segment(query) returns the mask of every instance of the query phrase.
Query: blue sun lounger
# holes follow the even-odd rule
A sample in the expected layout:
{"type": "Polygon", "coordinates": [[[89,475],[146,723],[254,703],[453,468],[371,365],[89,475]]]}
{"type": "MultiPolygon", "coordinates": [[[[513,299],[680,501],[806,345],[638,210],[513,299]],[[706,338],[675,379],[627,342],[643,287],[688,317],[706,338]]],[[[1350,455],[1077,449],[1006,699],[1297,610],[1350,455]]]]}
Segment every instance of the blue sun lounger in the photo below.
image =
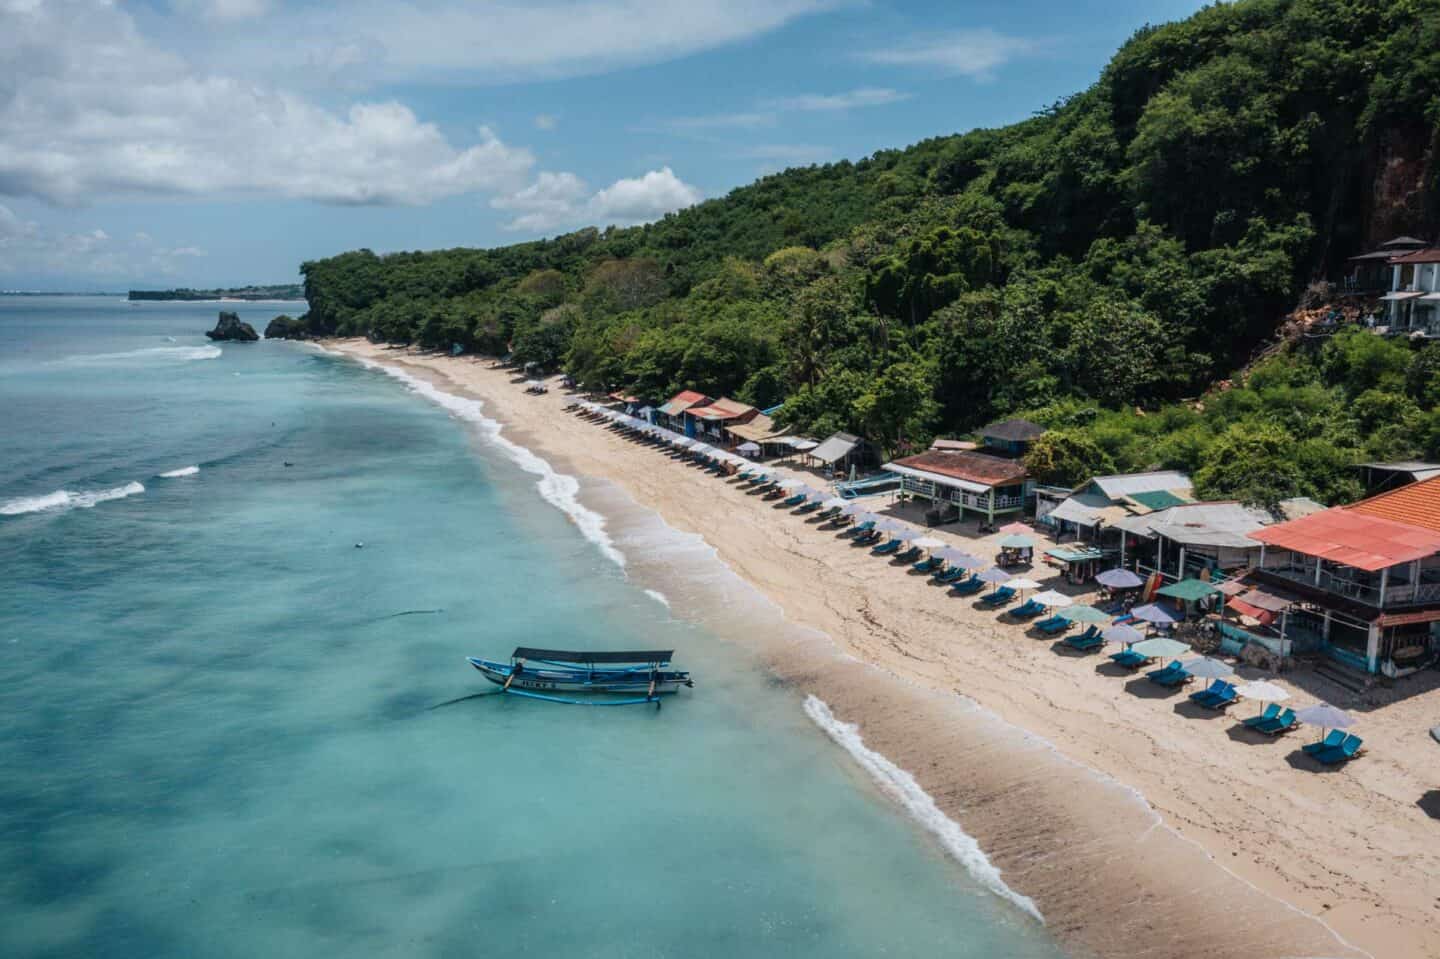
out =
{"type": "Polygon", "coordinates": [[[1239,692],[1234,686],[1227,682],[1218,679],[1207,688],[1190,694],[1189,699],[1205,708],[1215,710],[1223,709],[1239,700],[1239,692]]]}
{"type": "Polygon", "coordinates": [[[1035,628],[1042,633],[1049,635],[1055,635],[1063,632],[1071,626],[1070,621],[1058,615],[1052,615],[1035,623],[1035,628]]]}
{"type": "Polygon", "coordinates": [[[1279,735],[1296,727],[1299,724],[1292,709],[1285,708],[1274,718],[1251,726],[1251,728],[1268,735],[1279,735]]]}
{"type": "Polygon", "coordinates": [[[924,551],[921,548],[913,546],[893,557],[895,562],[910,563],[922,555],[924,551]]]}
{"type": "Polygon", "coordinates": [[[1161,686],[1173,688],[1188,682],[1193,678],[1177,659],[1166,666],[1159,669],[1150,671],[1147,675],[1147,679],[1161,686]]]}
{"type": "Polygon", "coordinates": [[[1361,750],[1363,746],[1363,741],[1359,736],[1349,735],[1344,740],[1340,746],[1331,748],[1313,755],[1316,760],[1326,765],[1335,765],[1346,762],[1356,756],[1361,750]]]}
{"type": "Polygon", "coordinates": [[[896,553],[902,545],[904,541],[897,539],[893,539],[871,549],[872,555],[887,555],[896,553]]]}
{"type": "Polygon", "coordinates": [[[871,529],[862,532],[854,537],[853,544],[861,546],[872,546],[880,542],[884,535],[879,530],[871,529]]]}
{"type": "Polygon", "coordinates": [[[1127,649],[1118,653],[1112,654],[1109,658],[1118,665],[1131,670],[1137,669],[1149,662],[1149,658],[1131,649],[1127,649]]]}
{"type": "Polygon", "coordinates": [[[932,578],[937,584],[952,584],[961,580],[965,575],[965,570],[960,567],[952,567],[935,574],[932,578]]]}
{"type": "Polygon", "coordinates": [[[850,532],[857,538],[871,532],[876,524],[871,520],[855,525],[850,532]]]}
{"type": "MultiPolygon", "coordinates": [[[[1245,718],[1241,721],[1244,726],[1253,728],[1259,725],[1273,720],[1278,717],[1281,707],[1277,704],[1271,703],[1266,705],[1262,712],[1255,716],[1245,718]]],[[[1310,751],[1310,747],[1308,745],[1305,750],[1310,751]]],[[[1318,747],[1320,744],[1312,744],[1318,747]]]]}
{"type": "Polygon", "coordinates": [[[790,496],[783,501],[783,506],[792,507],[798,506],[804,502],[806,498],[805,494],[801,493],[790,496]]]}
{"type": "Polygon", "coordinates": [[[1331,749],[1340,747],[1347,737],[1346,733],[1339,729],[1332,729],[1323,740],[1301,746],[1304,752],[1313,756],[1331,749]]]}
{"type": "Polygon", "coordinates": [[[914,563],[912,568],[917,572],[927,574],[934,573],[942,569],[945,563],[943,559],[933,556],[918,562],[914,563]]]}
{"type": "Polygon", "coordinates": [[[1016,591],[1010,587],[1001,587],[993,592],[985,595],[980,598],[980,602],[986,606],[994,608],[1004,605],[1014,598],[1016,591]]]}
{"type": "Polygon", "coordinates": [[[950,594],[958,596],[969,596],[982,590],[985,584],[976,576],[972,575],[969,579],[954,583],[950,588],[950,594]]]}
{"type": "Polygon", "coordinates": [[[1026,619],[1039,615],[1046,608],[1041,604],[1037,603],[1032,599],[1009,611],[1010,615],[1015,618],[1026,619]]]}
{"type": "Polygon", "coordinates": [[[1063,641],[1065,645],[1078,651],[1087,652],[1101,648],[1105,643],[1102,633],[1096,626],[1092,625],[1085,632],[1066,637],[1063,641]]]}

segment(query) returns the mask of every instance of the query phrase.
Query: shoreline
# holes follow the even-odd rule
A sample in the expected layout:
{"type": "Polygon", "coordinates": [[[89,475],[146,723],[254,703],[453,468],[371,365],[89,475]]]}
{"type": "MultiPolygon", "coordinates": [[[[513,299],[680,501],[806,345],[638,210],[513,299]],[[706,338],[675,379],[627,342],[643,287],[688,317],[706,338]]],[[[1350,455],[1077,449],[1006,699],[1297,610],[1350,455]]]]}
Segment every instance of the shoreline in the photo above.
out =
{"type": "MultiPolygon", "coordinates": [[[[857,725],[866,747],[915,778],[938,809],[972,835],[1018,895],[1035,900],[1055,938],[1076,955],[1433,957],[1440,911],[1425,887],[1440,861],[1425,814],[1401,804],[1426,758],[1395,770],[1392,755],[1371,755],[1342,778],[1293,768],[1284,759],[1296,742],[1253,745],[1224,736],[1231,721],[1205,722],[1133,691],[1086,660],[1057,654],[1013,625],[969,606],[714,477],[700,473],[563,411],[564,395],[524,396],[511,371],[489,368],[488,362],[332,340],[325,347],[373,363],[399,366],[450,393],[482,401],[486,417],[502,424],[510,442],[549,463],[554,474],[580,477],[579,498],[591,498],[590,482],[607,482],[678,531],[699,536],[728,569],[774,603],[787,622],[828,642],[758,642],[776,674],[802,694],[820,699],[841,723],[857,725]]],[[[692,597],[687,609],[729,640],[756,642],[732,611],[692,597]]],[[[638,584],[674,600],[666,575],[633,558],[624,565],[638,584]]],[[[1384,752],[1377,712],[1362,720],[1377,753],[1384,752]]]]}

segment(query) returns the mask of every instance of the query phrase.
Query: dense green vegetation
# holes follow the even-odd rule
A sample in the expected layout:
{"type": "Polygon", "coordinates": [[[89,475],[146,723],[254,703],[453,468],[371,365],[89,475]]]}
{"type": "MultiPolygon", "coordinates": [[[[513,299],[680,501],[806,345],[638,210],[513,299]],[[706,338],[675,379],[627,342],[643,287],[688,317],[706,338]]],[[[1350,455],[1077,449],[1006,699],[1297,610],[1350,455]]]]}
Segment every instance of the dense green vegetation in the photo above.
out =
{"type": "MultiPolygon", "coordinates": [[[[646,226],[579,232],[504,248],[376,255],[366,249],[303,265],[310,330],[504,354],[570,372],[586,385],[663,397],[682,387],[783,407],[782,417],[814,432],[850,427],[893,451],[1022,410],[1060,428],[1033,463],[1046,477],[1069,480],[1100,469],[1178,466],[1194,470],[1204,492],[1263,501],[1303,493],[1334,501],[1356,492],[1346,465],[1363,456],[1422,452],[1440,388],[1428,385],[1436,357],[1372,338],[1344,336],[1321,349],[1297,349],[1259,367],[1243,386],[1182,404],[1243,365],[1314,280],[1360,245],[1375,160],[1396,137],[1433,145],[1440,137],[1440,0],[1240,0],[1137,35],[1118,52],[1093,87],[1020,124],[927,141],[853,162],[787,171],[646,226]]],[[[1436,223],[1433,181],[1423,216],[1436,223]]]]}
{"type": "Polygon", "coordinates": [[[198,301],[222,299],[252,300],[299,299],[303,297],[303,289],[300,284],[277,284],[273,285],[254,285],[242,287],[206,289],[178,288],[167,290],[130,290],[127,297],[132,301],[198,301]]]}

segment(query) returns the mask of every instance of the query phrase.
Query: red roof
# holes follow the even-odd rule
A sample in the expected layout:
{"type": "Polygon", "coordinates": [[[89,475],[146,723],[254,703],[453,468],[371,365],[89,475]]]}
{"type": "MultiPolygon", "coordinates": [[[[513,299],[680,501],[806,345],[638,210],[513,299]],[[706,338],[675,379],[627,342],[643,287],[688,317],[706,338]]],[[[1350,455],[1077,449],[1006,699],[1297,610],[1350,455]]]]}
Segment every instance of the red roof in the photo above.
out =
{"type": "Polygon", "coordinates": [[[1358,505],[1350,508],[1333,508],[1291,521],[1251,531],[1247,535],[1260,542],[1369,571],[1377,571],[1396,564],[1412,561],[1440,552],[1440,532],[1358,511],[1358,505]]]}
{"type": "Polygon", "coordinates": [[[726,398],[721,398],[704,407],[697,407],[686,410],[690,415],[707,420],[728,420],[751,416],[758,413],[757,409],[737,401],[726,398]]]}
{"type": "Polygon", "coordinates": [[[973,451],[932,450],[916,455],[896,460],[894,465],[956,478],[985,486],[1002,486],[1022,482],[1028,474],[1020,461],[973,451]]]}
{"type": "Polygon", "coordinates": [[[661,412],[670,416],[676,416],[699,403],[707,402],[708,398],[702,393],[687,390],[679,392],[661,407],[661,412]]]}
{"type": "Polygon", "coordinates": [[[1415,264],[1440,262],[1440,248],[1428,248],[1400,254],[1387,261],[1392,264],[1415,264]]]}
{"type": "Polygon", "coordinates": [[[1440,532],[1440,476],[1436,476],[1361,501],[1345,508],[1351,511],[1390,520],[1412,526],[1440,532]]]}

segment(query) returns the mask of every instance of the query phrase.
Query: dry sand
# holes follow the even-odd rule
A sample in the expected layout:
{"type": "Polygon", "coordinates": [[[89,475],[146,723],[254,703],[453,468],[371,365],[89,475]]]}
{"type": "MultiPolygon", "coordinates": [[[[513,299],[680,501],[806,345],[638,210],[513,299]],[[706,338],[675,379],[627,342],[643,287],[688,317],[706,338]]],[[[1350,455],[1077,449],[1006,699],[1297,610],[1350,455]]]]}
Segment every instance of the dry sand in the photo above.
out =
{"type": "MultiPolygon", "coordinates": [[[[1011,888],[1036,902],[1053,934],[1076,955],[1264,959],[1292,956],[1440,957],[1440,823],[1424,811],[1440,800],[1440,748],[1426,732],[1440,720],[1440,694],[1434,672],[1399,685],[1387,705],[1360,704],[1304,669],[1278,678],[1300,706],[1322,699],[1358,711],[1368,753],[1343,769],[1322,771],[1299,752],[1310,730],[1271,740],[1240,729],[1237,720],[1255,709],[1242,703],[1231,717],[1190,707],[1184,696],[1112,670],[1103,656],[1068,655],[1001,615],[985,611],[744,490],[567,412],[563,389],[538,397],[524,394],[513,371],[494,369],[488,360],[414,353],[348,340],[327,345],[422,375],[449,391],[481,399],[511,437],[575,476],[613,482],[673,527],[702,536],[728,565],[781,607],[790,621],[822,632],[830,641],[774,643],[766,652],[779,676],[828,703],[838,719],[857,724],[866,744],[915,776],[941,809],[975,838],[1011,888]]],[[[755,641],[754,631],[716,604],[711,623],[731,639],[755,641]]],[[[939,535],[983,557],[995,551],[969,528],[939,535]]],[[[1026,574],[1075,595],[1045,565],[1026,574]]],[[[631,563],[632,577],[667,575],[631,563]]]]}

